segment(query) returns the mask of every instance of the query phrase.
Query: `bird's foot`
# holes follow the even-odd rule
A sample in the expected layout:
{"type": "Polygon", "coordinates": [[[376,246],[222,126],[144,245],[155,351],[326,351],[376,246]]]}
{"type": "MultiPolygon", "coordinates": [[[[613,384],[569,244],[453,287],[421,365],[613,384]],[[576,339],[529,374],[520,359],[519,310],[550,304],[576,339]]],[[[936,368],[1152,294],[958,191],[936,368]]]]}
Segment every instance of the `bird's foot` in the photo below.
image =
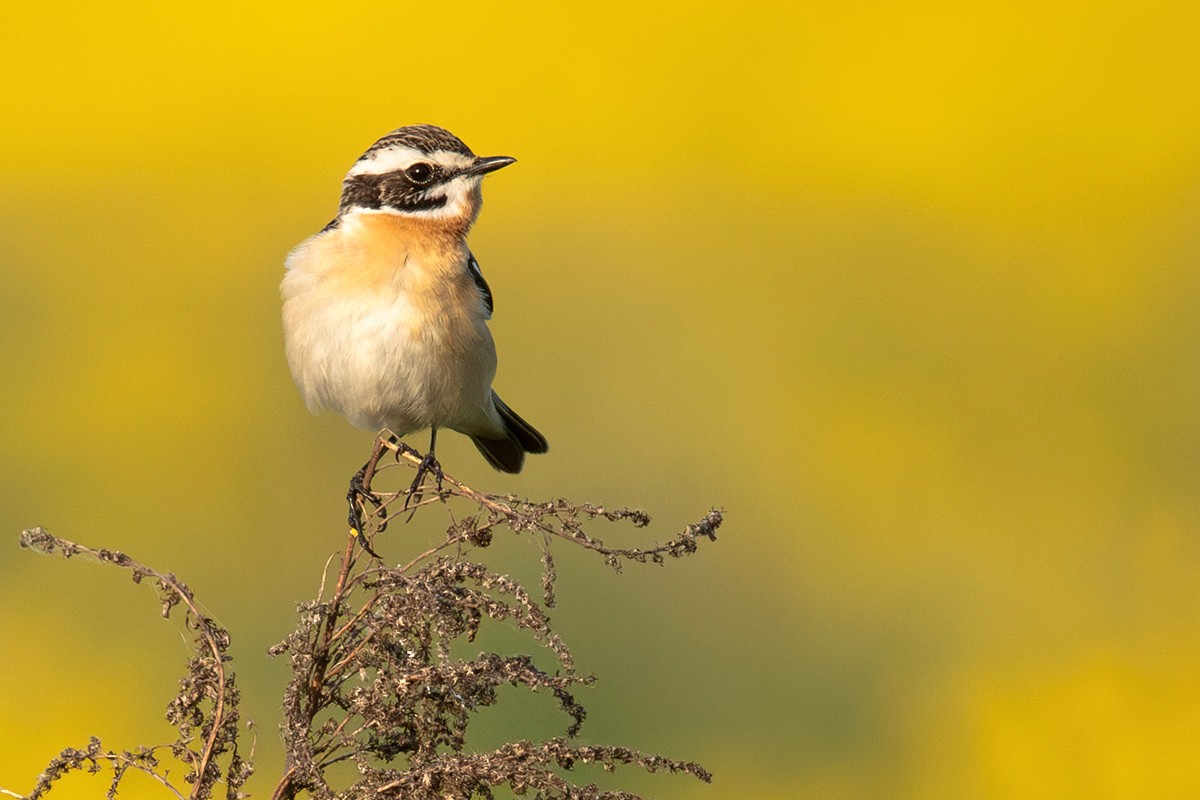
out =
{"type": "Polygon", "coordinates": [[[366,537],[365,528],[367,502],[372,505],[380,521],[376,533],[383,532],[387,526],[387,510],[382,498],[371,489],[371,482],[384,448],[384,439],[377,438],[370,460],[351,478],[347,495],[349,508],[348,523],[352,532],[360,541],[365,551],[376,558],[381,558],[372,548],[366,537]]]}
{"type": "Polygon", "coordinates": [[[367,487],[363,485],[363,477],[364,473],[361,469],[351,480],[347,496],[349,508],[348,523],[352,533],[360,542],[364,550],[372,556],[381,559],[380,555],[375,552],[368,541],[365,531],[366,503],[373,505],[380,516],[381,520],[377,532],[382,531],[386,528],[386,510],[381,499],[367,487]]]}
{"type": "Polygon", "coordinates": [[[441,494],[444,477],[444,473],[440,464],[432,452],[423,456],[418,466],[416,475],[408,491],[404,505],[402,510],[408,510],[411,502],[420,500],[423,494],[423,485],[426,475],[431,473],[435,477],[437,492],[441,494]]]}
{"type": "Polygon", "coordinates": [[[421,459],[423,458],[421,453],[403,441],[393,437],[389,443],[395,448],[394,453],[395,460],[398,464],[401,458],[406,455],[421,459]]]}

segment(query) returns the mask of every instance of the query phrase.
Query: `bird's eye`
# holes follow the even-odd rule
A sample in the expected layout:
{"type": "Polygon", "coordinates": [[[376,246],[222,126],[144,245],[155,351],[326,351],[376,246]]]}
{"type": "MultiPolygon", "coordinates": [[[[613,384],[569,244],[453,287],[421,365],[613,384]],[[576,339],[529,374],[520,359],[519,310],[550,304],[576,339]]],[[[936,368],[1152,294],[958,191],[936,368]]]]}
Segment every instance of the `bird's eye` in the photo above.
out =
{"type": "Polygon", "coordinates": [[[433,168],[429,164],[421,162],[412,165],[405,170],[406,177],[415,184],[421,185],[429,182],[433,176],[433,168]]]}

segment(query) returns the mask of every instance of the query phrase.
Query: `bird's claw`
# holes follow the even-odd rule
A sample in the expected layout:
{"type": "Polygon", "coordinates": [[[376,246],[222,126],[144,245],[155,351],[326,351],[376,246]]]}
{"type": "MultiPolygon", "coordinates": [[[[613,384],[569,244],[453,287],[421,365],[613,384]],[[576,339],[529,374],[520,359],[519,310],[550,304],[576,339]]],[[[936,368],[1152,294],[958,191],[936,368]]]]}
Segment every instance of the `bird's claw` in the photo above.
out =
{"type": "Polygon", "coordinates": [[[383,500],[370,489],[366,482],[367,465],[352,477],[347,494],[349,508],[348,523],[352,532],[360,541],[365,551],[376,558],[381,558],[371,547],[365,535],[366,503],[370,503],[375,509],[380,521],[376,532],[383,532],[387,526],[387,511],[383,500]]]}
{"type": "Polygon", "coordinates": [[[441,494],[444,477],[444,473],[440,464],[431,451],[423,456],[417,468],[416,475],[407,492],[403,510],[408,510],[410,505],[414,500],[419,502],[423,494],[423,484],[427,474],[431,473],[435,476],[437,492],[441,494]]]}
{"type": "Polygon", "coordinates": [[[396,463],[400,462],[402,456],[409,456],[423,460],[424,458],[420,452],[408,444],[401,440],[393,439],[391,443],[394,449],[394,456],[396,463]]]}

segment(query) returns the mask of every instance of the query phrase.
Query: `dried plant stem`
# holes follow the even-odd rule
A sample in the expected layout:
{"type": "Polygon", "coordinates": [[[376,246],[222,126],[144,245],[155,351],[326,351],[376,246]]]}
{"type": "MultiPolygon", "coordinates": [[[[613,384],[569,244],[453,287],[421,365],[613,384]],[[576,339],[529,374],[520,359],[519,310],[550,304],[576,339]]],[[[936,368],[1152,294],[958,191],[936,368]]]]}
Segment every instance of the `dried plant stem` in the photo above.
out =
{"type": "MultiPolygon", "coordinates": [[[[637,528],[650,523],[644,512],[554,500],[542,503],[479,492],[448,473],[413,503],[410,492],[375,493],[363,530],[349,532],[331,593],[326,597],[327,564],[317,602],[301,605],[301,626],[270,652],[290,653],[296,673],[284,701],[288,767],[271,795],[276,800],[291,800],[302,792],[320,800],[356,800],[381,797],[427,800],[448,797],[490,797],[492,788],[504,786],[551,800],[631,800],[635,795],[572,784],[562,773],[576,764],[596,763],[608,771],[620,765],[687,773],[706,781],[712,777],[699,765],[617,747],[574,744],[586,713],[570,692],[573,685],[593,683],[592,677],[576,675],[570,651],[550,626],[550,619],[520,583],[465,559],[470,551],[488,547],[497,528],[535,537],[542,551],[544,604],[553,607],[555,574],[550,542],[562,539],[598,553],[615,569],[625,561],[660,563],[695,552],[698,538],[713,539],[723,516],[716,510],[669,542],[646,549],[609,547],[583,530],[586,520],[629,521],[637,528]],[[497,702],[496,688],[505,684],[550,691],[570,720],[565,737],[544,742],[517,741],[490,752],[465,752],[467,726],[477,709],[497,702]],[[443,539],[396,567],[389,567],[373,552],[391,504],[407,499],[407,511],[441,505],[450,520],[443,539]],[[560,665],[551,673],[538,668],[532,656],[482,653],[472,660],[452,657],[451,642],[473,640],[482,623],[505,622],[531,634],[537,645],[550,650],[560,665]],[[325,769],[347,759],[355,762],[360,778],[354,785],[337,791],[326,782],[325,769]],[[464,517],[453,513],[451,501],[471,503],[477,510],[464,517]],[[357,549],[359,535],[369,545],[370,562],[357,549]]],[[[374,476],[398,465],[418,469],[423,456],[382,436],[376,441],[372,456],[391,451],[396,464],[378,463],[374,476]]]]}
{"type": "MultiPolygon", "coordinates": [[[[689,774],[706,782],[712,777],[702,766],[616,746],[580,744],[577,740],[587,713],[571,692],[595,679],[576,673],[571,652],[551,625],[556,576],[551,543],[564,540],[599,554],[616,570],[626,561],[660,563],[694,553],[700,538],[714,539],[723,517],[716,509],[672,539],[645,549],[610,547],[583,530],[594,522],[628,521],[640,529],[651,521],[642,511],[574,503],[561,498],[540,502],[477,491],[450,475],[442,475],[436,492],[428,490],[407,509],[441,506],[449,519],[444,538],[398,567],[388,567],[369,546],[384,526],[387,506],[410,492],[362,496],[373,509],[364,530],[348,532],[335,574],[330,572],[336,552],[324,564],[315,600],[300,605],[298,627],[269,653],[290,653],[293,673],[283,698],[286,765],[271,794],[272,800],[293,800],[302,794],[315,800],[443,800],[447,797],[490,798],[497,786],[548,800],[638,800],[634,794],[572,783],[568,775],[576,764],[595,764],[609,772],[621,765],[689,774]],[[478,711],[497,702],[505,685],[550,693],[566,718],[565,735],[540,742],[521,739],[481,753],[466,750],[468,725],[478,711]],[[541,603],[518,581],[467,558],[490,544],[496,530],[534,537],[542,553],[541,603]],[[472,642],[484,627],[502,624],[521,632],[554,661],[552,669],[530,654],[479,653],[472,658],[460,657],[461,643],[472,642]],[[348,786],[330,786],[329,767],[349,760],[356,768],[357,780],[348,786]],[[454,513],[451,500],[472,506],[466,515],[454,513]]],[[[164,617],[177,605],[185,607],[185,626],[196,633],[194,655],[166,716],[180,731],[175,743],[121,752],[105,751],[94,737],[85,749],[66,748],[49,764],[28,797],[0,788],[0,796],[38,800],[66,773],[111,768],[110,799],[130,769],[150,775],[179,800],[211,800],[217,782],[226,783],[226,800],[238,800],[253,767],[238,755],[238,693],[228,665],[229,633],[203,613],[186,583],[115,551],[91,548],[52,536],[39,527],[22,533],[22,546],[69,557],[82,554],[127,569],[137,583],[152,577],[158,590],[164,617]],[[188,767],[189,792],[172,785],[154,753],[163,747],[188,767]]],[[[379,471],[395,466],[420,467],[422,455],[380,436],[372,456],[392,451],[396,464],[379,464],[379,471]]]]}
{"type": "MultiPolygon", "coordinates": [[[[176,748],[176,753],[186,758],[197,776],[208,776],[217,748],[218,738],[227,726],[225,702],[228,692],[224,650],[227,646],[228,636],[223,630],[219,630],[198,606],[190,589],[170,573],[164,573],[146,565],[119,551],[96,549],[53,536],[40,527],[22,532],[21,545],[48,554],[57,552],[67,558],[80,554],[87,555],[103,563],[116,565],[130,571],[136,583],[149,576],[157,582],[163,597],[162,615],[167,618],[173,605],[182,602],[188,610],[187,625],[196,631],[208,652],[216,682],[215,691],[209,691],[213,704],[212,716],[203,748],[198,757],[186,748],[176,748]]],[[[205,797],[205,780],[199,778],[194,782],[191,798],[205,797]]],[[[166,780],[153,771],[125,759],[123,763],[149,773],[176,792],[166,780]]],[[[119,762],[121,757],[110,753],[95,756],[119,762]]]]}
{"type": "MultiPolygon", "coordinates": [[[[348,532],[332,594],[328,601],[329,613],[325,616],[321,637],[322,643],[316,650],[306,683],[305,706],[301,711],[309,728],[323,706],[323,688],[328,670],[332,645],[346,626],[335,632],[350,575],[356,562],[355,548],[358,534],[352,530],[348,532]]],[[[297,771],[295,764],[289,764],[272,793],[272,799],[293,798],[301,787],[296,785],[297,771]]],[[[324,598],[325,575],[328,571],[328,561],[323,573],[318,599],[324,598]]]]}
{"type": "MultiPolygon", "coordinates": [[[[444,475],[442,495],[422,500],[417,506],[456,496],[471,500],[491,512],[492,516],[486,525],[475,528],[472,533],[489,530],[501,522],[517,531],[535,529],[546,535],[561,538],[601,554],[611,566],[618,566],[621,559],[660,563],[665,555],[675,557],[695,551],[695,539],[700,536],[715,540],[715,532],[722,520],[722,513],[714,509],[696,525],[690,526],[684,535],[661,545],[646,549],[608,547],[600,540],[585,534],[575,519],[581,512],[591,518],[603,517],[611,521],[628,519],[637,527],[644,527],[651,520],[643,512],[626,509],[613,509],[588,504],[576,505],[563,500],[535,503],[512,496],[501,496],[475,490],[448,473],[444,475]]],[[[381,435],[376,444],[394,453],[396,462],[403,460],[416,469],[421,463],[421,453],[381,435]]],[[[458,538],[452,537],[415,558],[406,568],[446,548],[472,538],[465,535],[458,538]]],[[[408,493],[404,491],[395,493],[382,493],[384,509],[408,493]]]]}
{"type": "Polygon", "coordinates": [[[238,729],[237,696],[232,672],[226,667],[229,635],[221,626],[204,614],[188,586],[170,573],[160,572],[119,551],[93,548],[50,535],[44,528],[35,528],[22,532],[20,545],[47,554],[58,553],[66,558],[81,555],[128,570],[136,584],[152,577],[160,597],[162,617],[166,618],[177,604],[185,606],[185,627],[196,632],[196,651],[180,689],[167,708],[167,717],[180,731],[175,743],[119,753],[101,750],[100,740],[93,738],[85,751],[67,747],[44,771],[29,799],[40,798],[60,776],[88,764],[97,769],[101,761],[110,762],[114,771],[109,796],[114,796],[125,773],[131,768],[151,775],[179,798],[186,796],[159,771],[155,751],[169,747],[174,757],[188,765],[190,771],[183,777],[192,787],[186,798],[208,800],[216,783],[223,779],[232,798],[253,770],[250,764],[239,757],[237,746],[238,729]],[[196,730],[203,732],[203,745],[198,752],[192,749],[196,730]],[[230,757],[224,775],[215,760],[224,754],[230,757]]]}

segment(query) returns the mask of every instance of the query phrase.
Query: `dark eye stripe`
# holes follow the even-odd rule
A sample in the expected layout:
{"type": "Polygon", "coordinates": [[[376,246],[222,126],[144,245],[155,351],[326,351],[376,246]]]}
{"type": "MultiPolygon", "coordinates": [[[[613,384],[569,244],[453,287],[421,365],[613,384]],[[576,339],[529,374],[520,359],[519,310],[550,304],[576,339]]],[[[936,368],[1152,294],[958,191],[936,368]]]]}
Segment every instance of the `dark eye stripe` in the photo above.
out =
{"type": "Polygon", "coordinates": [[[385,207],[405,211],[431,210],[445,206],[449,199],[444,195],[430,195],[427,190],[429,185],[415,185],[403,171],[380,174],[349,175],[344,182],[340,207],[341,212],[353,208],[379,209],[385,207]]]}

